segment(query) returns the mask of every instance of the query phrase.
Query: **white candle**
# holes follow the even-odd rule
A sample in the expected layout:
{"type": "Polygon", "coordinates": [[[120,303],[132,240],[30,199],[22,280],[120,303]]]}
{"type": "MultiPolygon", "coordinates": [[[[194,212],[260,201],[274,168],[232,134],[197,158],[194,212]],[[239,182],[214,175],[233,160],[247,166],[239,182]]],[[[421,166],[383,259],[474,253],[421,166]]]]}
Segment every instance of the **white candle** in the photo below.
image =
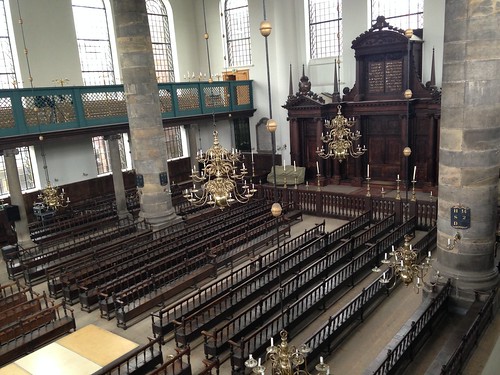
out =
{"type": "Polygon", "coordinates": [[[296,164],[295,159],[293,163],[294,167],[294,172],[296,172],[297,171],[296,166],[296,164]]]}
{"type": "Polygon", "coordinates": [[[323,363],[323,358],[324,357],[320,356],[320,363],[323,364],[324,362],[323,363]]]}
{"type": "Polygon", "coordinates": [[[370,175],[370,168],[368,163],[367,165],[367,176],[369,179],[370,175]]]}
{"type": "Polygon", "coordinates": [[[258,366],[261,366],[261,358],[258,358],[258,366]]]}
{"type": "Polygon", "coordinates": [[[317,160],[316,164],[317,170],[317,174],[320,174],[319,163],[317,160]]]}
{"type": "Polygon", "coordinates": [[[388,259],[388,255],[386,251],[384,258],[386,261],[388,259]]]}
{"type": "Polygon", "coordinates": [[[448,238],[447,242],[448,246],[451,244],[451,240],[448,238]]]}
{"type": "Polygon", "coordinates": [[[274,341],[272,337],[271,336],[270,342],[271,346],[274,346],[274,341]]]}
{"type": "Polygon", "coordinates": [[[242,169],[245,170],[245,165],[246,164],[242,163],[242,169]]]}
{"type": "Polygon", "coordinates": [[[428,251],[428,258],[431,258],[431,251],[428,251]]]}
{"type": "Polygon", "coordinates": [[[398,173],[397,178],[397,180],[400,180],[399,175],[398,173]]]}
{"type": "Polygon", "coordinates": [[[413,181],[415,181],[416,177],[416,166],[414,166],[413,177],[413,181]]]}
{"type": "Polygon", "coordinates": [[[253,164],[254,161],[254,155],[252,151],[251,156],[251,160],[253,164]]]}
{"type": "Polygon", "coordinates": [[[286,162],[284,158],[283,159],[283,169],[285,172],[286,168],[286,162]]]}

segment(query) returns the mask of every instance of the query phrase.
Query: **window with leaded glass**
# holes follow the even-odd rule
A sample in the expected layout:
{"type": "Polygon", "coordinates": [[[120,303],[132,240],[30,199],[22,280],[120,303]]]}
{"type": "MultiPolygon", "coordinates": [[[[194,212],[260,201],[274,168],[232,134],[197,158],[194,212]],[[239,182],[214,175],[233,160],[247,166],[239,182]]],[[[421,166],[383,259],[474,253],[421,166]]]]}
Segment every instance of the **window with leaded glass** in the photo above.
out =
{"type": "Polygon", "coordinates": [[[224,8],[224,17],[226,36],[227,59],[230,67],[246,66],[251,65],[252,62],[251,53],[250,27],[249,22],[248,0],[226,0],[224,8]]]}
{"type": "Polygon", "coordinates": [[[175,81],[173,60],[172,53],[172,48],[167,10],[162,0],[146,0],[146,4],[151,37],[156,71],[157,81],[161,83],[175,81]]]}
{"type": "Polygon", "coordinates": [[[0,56],[0,89],[6,89],[18,86],[18,84],[14,64],[12,49],[7,19],[5,4],[4,0],[0,0],[0,49],[3,53],[0,56]]]}
{"type": "Polygon", "coordinates": [[[309,30],[310,58],[313,59],[341,56],[342,52],[342,34],[341,30],[342,24],[342,0],[309,0],[308,4],[309,12],[309,30]]]}
{"type": "MultiPolygon", "coordinates": [[[[97,136],[92,138],[92,142],[96,163],[97,171],[98,175],[106,174],[112,172],[108,141],[104,136],[97,136]]],[[[118,142],[120,154],[121,165],[121,169],[124,170],[128,168],[127,163],[126,153],[125,146],[125,138],[127,138],[127,134],[123,134],[119,139],[118,142]]]]}
{"type": "MultiPolygon", "coordinates": [[[[22,192],[23,191],[36,188],[32,164],[31,152],[29,147],[21,147],[16,149],[20,152],[16,156],[16,160],[21,188],[22,192]]],[[[9,191],[5,162],[3,154],[0,158],[0,195],[7,195],[9,191]]]]}
{"type": "Polygon", "coordinates": [[[167,154],[167,160],[183,157],[184,153],[183,151],[182,132],[182,126],[173,126],[171,127],[164,128],[166,144],[167,154]]]}
{"type": "Polygon", "coordinates": [[[405,30],[409,28],[415,29],[419,29],[423,28],[423,16],[424,0],[400,0],[396,1],[392,0],[371,0],[371,14],[372,24],[375,23],[378,16],[384,16],[387,22],[392,26],[405,30]]]}
{"type": "Polygon", "coordinates": [[[108,85],[117,83],[116,81],[110,37],[107,10],[102,0],[72,0],[72,6],[76,33],[84,85],[108,85]]]}

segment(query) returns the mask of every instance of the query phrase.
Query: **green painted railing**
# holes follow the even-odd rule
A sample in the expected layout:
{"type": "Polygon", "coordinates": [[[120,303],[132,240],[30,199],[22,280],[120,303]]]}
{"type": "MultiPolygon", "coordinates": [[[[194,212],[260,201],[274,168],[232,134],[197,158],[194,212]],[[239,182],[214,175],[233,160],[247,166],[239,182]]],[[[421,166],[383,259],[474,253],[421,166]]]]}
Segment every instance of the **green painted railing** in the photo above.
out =
{"type": "MultiPolygon", "coordinates": [[[[128,122],[123,84],[110,86],[83,86],[0,90],[0,137],[43,133],[47,132],[82,128],[100,125],[121,124],[128,122]]],[[[212,83],[204,82],[190,82],[159,84],[159,93],[161,112],[164,119],[216,113],[249,110],[253,109],[253,98],[252,81],[217,81],[212,83]]]]}

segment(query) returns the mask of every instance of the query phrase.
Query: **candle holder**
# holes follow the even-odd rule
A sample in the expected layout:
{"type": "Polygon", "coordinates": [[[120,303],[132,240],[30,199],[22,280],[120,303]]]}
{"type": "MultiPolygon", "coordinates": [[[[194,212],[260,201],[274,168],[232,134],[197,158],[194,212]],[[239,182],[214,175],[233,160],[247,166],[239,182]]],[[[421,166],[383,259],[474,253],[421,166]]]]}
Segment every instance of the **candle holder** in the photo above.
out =
{"type": "Polygon", "coordinates": [[[411,181],[412,185],[412,192],[411,201],[416,201],[416,197],[415,186],[416,180],[413,180],[411,181]]]}
{"type": "Polygon", "coordinates": [[[285,175],[283,178],[284,184],[283,186],[286,190],[287,186],[287,179],[285,175]]]}
{"type": "Polygon", "coordinates": [[[317,175],[317,190],[320,191],[321,191],[321,184],[320,179],[321,175],[319,172],[317,175]]]}
{"type": "Polygon", "coordinates": [[[384,187],[382,187],[381,190],[381,194],[382,198],[385,198],[386,190],[385,192],[384,187]]]}
{"type": "Polygon", "coordinates": [[[306,180],[305,185],[305,186],[308,191],[309,187],[309,182],[307,181],[306,180]]]}
{"type": "Polygon", "coordinates": [[[371,178],[370,177],[366,177],[367,183],[367,189],[366,196],[369,197],[371,196],[370,187],[370,182],[371,178]]]}
{"type": "Polygon", "coordinates": [[[400,183],[401,181],[398,177],[396,181],[397,182],[397,186],[396,195],[395,199],[397,200],[401,200],[400,183]]]}

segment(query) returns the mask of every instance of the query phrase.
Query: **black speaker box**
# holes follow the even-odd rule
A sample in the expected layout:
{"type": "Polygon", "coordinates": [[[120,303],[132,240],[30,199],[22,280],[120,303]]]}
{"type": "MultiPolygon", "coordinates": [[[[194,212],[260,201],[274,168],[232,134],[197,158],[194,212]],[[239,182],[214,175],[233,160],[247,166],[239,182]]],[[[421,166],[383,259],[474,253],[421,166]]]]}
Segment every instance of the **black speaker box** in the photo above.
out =
{"type": "Polygon", "coordinates": [[[8,222],[18,221],[21,219],[20,216],[19,207],[16,205],[7,205],[3,207],[6,212],[8,222]]]}

